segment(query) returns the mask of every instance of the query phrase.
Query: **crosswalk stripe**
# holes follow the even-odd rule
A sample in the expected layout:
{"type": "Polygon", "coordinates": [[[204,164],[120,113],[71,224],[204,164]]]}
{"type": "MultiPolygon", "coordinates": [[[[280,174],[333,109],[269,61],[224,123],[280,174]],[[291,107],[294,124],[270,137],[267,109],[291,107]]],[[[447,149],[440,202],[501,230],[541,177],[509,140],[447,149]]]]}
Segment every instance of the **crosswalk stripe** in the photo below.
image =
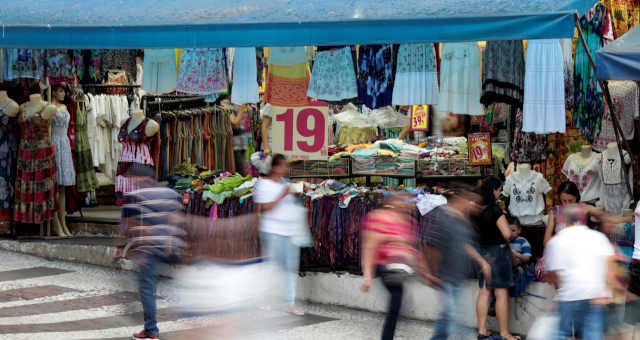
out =
{"type": "Polygon", "coordinates": [[[137,294],[130,292],[118,292],[111,294],[78,298],[74,299],[54,301],[18,306],[0,308],[0,317],[13,317],[64,312],[75,310],[80,310],[120,304],[136,300],[137,294]]]}
{"type": "Polygon", "coordinates": [[[44,285],[42,286],[38,286],[16,289],[0,291],[0,302],[6,302],[23,300],[27,300],[40,299],[38,298],[57,296],[66,293],[73,292],[77,292],[77,290],[70,288],[53,285],[44,285]]]}
{"type": "Polygon", "coordinates": [[[27,268],[0,272],[0,282],[20,280],[27,279],[50,276],[71,273],[72,271],[62,269],[46,267],[33,267],[31,268],[27,268]]]}

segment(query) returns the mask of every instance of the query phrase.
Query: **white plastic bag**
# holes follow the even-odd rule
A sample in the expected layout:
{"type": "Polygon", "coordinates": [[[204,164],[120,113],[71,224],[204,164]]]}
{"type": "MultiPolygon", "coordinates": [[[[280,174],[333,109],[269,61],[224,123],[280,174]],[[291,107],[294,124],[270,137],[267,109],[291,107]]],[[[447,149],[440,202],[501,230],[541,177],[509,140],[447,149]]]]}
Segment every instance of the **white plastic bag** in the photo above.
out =
{"type": "Polygon", "coordinates": [[[301,248],[308,247],[312,247],[312,237],[309,229],[308,222],[308,212],[306,208],[302,206],[298,205],[291,205],[292,222],[296,227],[296,233],[291,236],[291,242],[301,248]]]}
{"type": "Polygon", "coordinates": [[[558,328],[559,318],[556,313],[548,313],[540,316],[535,320],[531,328],[527,337],[527,340],[545,340],[554,339],[558,328]]]}

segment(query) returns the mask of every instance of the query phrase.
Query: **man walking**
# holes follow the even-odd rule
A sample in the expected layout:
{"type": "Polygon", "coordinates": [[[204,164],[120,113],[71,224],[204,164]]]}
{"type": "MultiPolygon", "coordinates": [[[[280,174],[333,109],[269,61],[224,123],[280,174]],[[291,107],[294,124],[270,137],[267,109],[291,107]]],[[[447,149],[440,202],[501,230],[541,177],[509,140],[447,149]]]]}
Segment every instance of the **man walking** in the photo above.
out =
{"type": "Polygon", "coordinates": [[[563,213],[567,226],[563,229],[548,242],[545,251],[545,264],[551,279],[557,288],[556,300],[558,304],[558,312],[560,317],[558,331],[556,339],[564,340],[572,337],[574,330],[584,340],[602,340],[605,328],[605,308],[612,294],[607,285],[607,280],[610,276],[614,257],[614,249],[606,236],[600,232],[590,229],[582,223],[584,211],[582,206],[576,205],[563,208],[563,213]]]}
{"type": "Polygon", "coordinates": [[[138,267],[138,277],[140,298],[143,306],[144,322],[144,329],[140,332],[133,335],[133,339],[159,339],[159,332],[156,317],[156,287],[159,268],[162,263],[175,263],[184,248],[184,243],[180,237],[185,233],[178,226],[182,224],[183,218],[182,212],[183,208],[181,196],[175,191],[161,185],[154,180],[154,174],[152,169],[134,167],[125,173],[128,178],[138,189],[124,195],[127,203],[123,207],[121,232],[128,238],[127,255],[138,267]]]}

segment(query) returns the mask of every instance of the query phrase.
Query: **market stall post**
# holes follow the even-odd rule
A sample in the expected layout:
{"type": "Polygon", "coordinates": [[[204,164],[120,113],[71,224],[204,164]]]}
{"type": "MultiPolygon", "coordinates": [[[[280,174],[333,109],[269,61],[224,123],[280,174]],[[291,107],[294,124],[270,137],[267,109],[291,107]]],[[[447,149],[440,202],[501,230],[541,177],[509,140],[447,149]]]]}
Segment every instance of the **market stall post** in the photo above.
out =
{"type": "MultiPolygon", "coordinates": [[[[630,154],[632,154],[631,149],[626,139],[622,138],[622,130],[618,118],[615,114],[610,114],[614,127],[614,131],[618,148],[617,147],[621,159],[624,159],[623,148],[624,143],[624,149],[630,154]]],[[[574,13],[575,19],[575,26],[577,29],[579,37],[586,52],[590,63],[594,71],[596,71],[596,66],[590,51],[589,51],[580,23],[580,17],[577,11],[574,13]]],[[[606,81],[598,80],[610,112],[614,112],[614,107],[608,87],[608,82],[606,81]]],[[[623,176],[624,178],[628,193],[632,195],[631,185],[627,176],[623,176]]],[[[622,164],[623,173],[627,173],[626,164],[622,164]]]]}

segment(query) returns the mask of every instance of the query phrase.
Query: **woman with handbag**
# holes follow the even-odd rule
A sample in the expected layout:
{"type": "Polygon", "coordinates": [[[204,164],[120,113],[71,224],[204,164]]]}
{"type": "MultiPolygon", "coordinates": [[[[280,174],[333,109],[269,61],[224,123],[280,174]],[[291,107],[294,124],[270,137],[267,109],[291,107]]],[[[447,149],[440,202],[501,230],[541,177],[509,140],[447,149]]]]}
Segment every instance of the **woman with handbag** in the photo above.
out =
{"type": "Polygon", "coordinates": [[[264,255],[284,272],[285,280],[285,300],[287,304],[287,311],[295,315],[304,315],[304,311],[295,305],[296,290],[300,253],[300,246],[293,240],[300,234],[300,217],[292,211],[297,211],[296,199],[289,191],[289,185],[285,180],[289,173],[288,163],[285,157],[280,154],[272,155],[270,169],[267,176],[261,177],[254,188],[254,202],[260,215],[260,231],[264,255]]]}
{"type": "Polygon", "coordinates": [[[372,211],[366,216],[362,226],[362,267],[364,278],[362,290],[367,293],[371,286],[371,281],[374,274],[380,277],[383,284],[390,294],[390,298],[381,338],[385,340],[393,339],[403,297],[403,289],[405,280],[414,273],[413,267],[418,264],[418,254],[415,247],[417,236],[416,223],[410,215],[414,205],[406,194],[394,194],[385,200],[383,208],[372,211]]]}

